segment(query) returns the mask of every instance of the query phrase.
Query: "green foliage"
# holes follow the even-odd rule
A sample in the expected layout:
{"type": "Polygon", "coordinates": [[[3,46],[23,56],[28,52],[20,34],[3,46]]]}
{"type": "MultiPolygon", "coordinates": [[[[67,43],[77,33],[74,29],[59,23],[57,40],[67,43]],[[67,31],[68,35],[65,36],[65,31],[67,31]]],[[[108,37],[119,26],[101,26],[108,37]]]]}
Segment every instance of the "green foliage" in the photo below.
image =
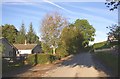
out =
{"type": "Polygon", "coordinates": [[[32,44],[30,43],[39,43],[39,38],[34,32],[32,25],[32,23],[30,24],[30,28],[28,33],[26,36],[26,32],[24,23],[22,23],[20,30],[20,31],[17,30],[14,25],[6,24],[1,26],[3,27],[0,27],[0,30],[2,30],[2,35],[0,36],[4,36],[2,37],[7,38],[10,43],[13,43],[24,44],[26,39],[28,42],[28,43],[32,44]]]}
{"type": "Polygon", "coordinates": [[[31,54],[27,56],[27,60],[26,61],[30,64],[34,64],[35,62],[35,55],[33,54],[31,54]]]}
{"type": "Polygon", "coordinates": [[[18,32],[14,25],[6,24],[4,25],[2,25],[2,35],[5,39],[6,37],[10,43],[15,43],[15,40],[17,39],[15,39],[17,35],[18,32]]]}
{"type": "Polygon", "coordinates": [[[109,31],[108,35],[112,35],[118,40],[120,40],[120,26],[117,26],[116,24],[108,27],[106,28],[110,29],[110,33],[109,31]]]}
{"type": "Polygon", "coordinates": [[[84,40],[84,39],[80,31],[80,30],[75,27],[65,27],[62,32],[60,38],[61,36],[61,46],[63,46],[65,50],[66,51],[70,54],[74,54],[80,52],[81,51],[83,47],[82,43],[84,40]]]}
{"type": "Polygon", "coordinates": [[[21,30],[17,33],[16,42],[16,43],[20,44],[24,44],[26,39],[26,32],[25,27],[23,22],[20,29],[21,30]]]}
{"type": "Polygon", "coordinates": [[[106,41],[103,42],[95,43],[93,46],[94,49],[102,49],[109,48],[117,44],[115,43],[110,43],[106,41]]]}
{"type": "MultiPolygon", "coordinates": [[[[44,64],[51,63],[57,59],[56,56],[49,54],[37,54],[37,63],[40,64],[44,64]]],[[[35,64],[35,56],[36,55],[32,54],[28,56],[26,61],[30,64],[35,64]]]]}
{"type": "Polygon", "coordinates": [[[106,46],[106,41],[103,42],[95,43],[93,46],[94,49],[99,49],[103,47],[105,44],[106,46]]]}
{"type": "Polygon", "coordinates": [[[39,38],[35,33],[33,29],[33,27],[32,22],[30,25],[28,34],[26,35],[27,39],[27,41],[29,44],[34,43],[38,43],[39,42],[39,38]]]}
{"type": "Polygon", "coordinates": [[[85,40],[84,40],[83,44],[84,46],[88,46],[89,42],[90,41],[94,41],[95,31],[95,30],[92,25],[90,25],[88,21],[85,19],[77,19],[74,24],[74,26],[81,30],[81,32],[85,40]]]}
{"type": "Polygon", "coordinates": [[[62,58],[68,56],[69,54],[65,48],[66,47],[60,46],[56,49],[56,54],[58,58],[62,58]]]}
{"type": "Polygon", "coordinates": [[[95,30],[92,26],[93,25],[90,25],[88,21],[84,19],[80,20],[81,19],[77,19],[74,24],[70,24],[69,27],[64,27],[64,29],[63,29],[60,37],[60,41],[61,41],[59,46],[58,49],[58,53],[59,51],[62,55],[62,51],[67,52],[67,53],[64,53],[66,54],[68,53],[69,54],[75,54],[86,50],[86,51],[90,50],[90,47],[88,46],[89,42],[94,40],[95,30]],[[63,50],[60,49],[63,48],[63,50]]]}
{"type": "Polygon", "coordinates": [[[95,55],[105,63],[103,64],[105,64],[109,67],[113,69],[115,73],[117,73],[118,67],[118,56],[115,56],[110,53],[105,51],[106,52],[97,52],[95,55]]]}
{"type": "Polygon", "coordinates": [[[52,49],[47,45],[48,44],[42,43],[42,49],[44,53],[52,53],[52,49]]]}

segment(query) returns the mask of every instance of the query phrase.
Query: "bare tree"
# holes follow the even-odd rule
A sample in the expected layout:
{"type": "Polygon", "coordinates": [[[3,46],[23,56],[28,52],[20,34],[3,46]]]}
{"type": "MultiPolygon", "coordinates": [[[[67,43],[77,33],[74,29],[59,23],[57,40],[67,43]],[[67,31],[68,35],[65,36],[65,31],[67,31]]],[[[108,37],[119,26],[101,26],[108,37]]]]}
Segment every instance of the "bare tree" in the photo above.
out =
{"type": "Polygon", "coordinates": [[[61,31],[64,27],[68,26],[68,23],[65,17],[64,17],[60,14],[57,12],[51,12],[53,13],[45,14],[47,15],[43,18],[41,28],[42,35],[42,39],[45,44],[50,45],[48,46],[53,48],[53,54],[55,54],[55,51],[58,46],[59,39],[61,32],[61,31]]]}

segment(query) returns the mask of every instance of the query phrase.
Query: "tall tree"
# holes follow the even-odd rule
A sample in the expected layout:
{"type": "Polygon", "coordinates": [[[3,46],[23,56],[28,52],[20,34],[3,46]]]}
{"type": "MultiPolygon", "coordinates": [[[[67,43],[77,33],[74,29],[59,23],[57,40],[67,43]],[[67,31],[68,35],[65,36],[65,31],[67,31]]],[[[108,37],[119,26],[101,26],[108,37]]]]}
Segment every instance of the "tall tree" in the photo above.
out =
{"type": "Polygon", "coordinates": [[[92,25],[90,25],[88,21],[85,19],[77,19],[74,24],[74,26],[81,30],[81,34],[82,33],[85,40],[84,40],[83,44],[84,46],[88,46],[88,45],[90,41],[94,41],[95,31],[95,30],[92,25]]]}
{"type": "Polygon", "coordinates": [[[63,27],[67,26],[68,24],[65,18],[61,16],[58,12],[54,12],[49,14],[48,14],[43,18],[42,23],[42,29],[41,27],[42,34],[42,38],[44,43],[50,45],[48,46],[53,48],[53,54],[57,53],[55,52],[57,47],[58,47],[58,43],[60,34],[63,27]]]}
{"type": "Polygon", "coordinates": [[[37,43],[39,41],[39,37],[35,34],[32,23],[31,21],[30,25],[29,30],[26,37],[27,37],[27,42],[31,44],[32,43],[37,43]]]}
{"type": "Polygon", "coordinates": [[[25,43],[26,37],[26,32],[25,27],[23,22],[20,28],[20,30],[17,34],[16,41],[16,43],[23,44],[25,43]]]}
{"type": "Polygon", "coordinates": [[[117,24],[113,25],[106,28],[110,29],[110,33],[109,31],[108,35],[113,35],[118,41],[120,38],[120,25],[119,27],[117,24]]]}
{"type": "Polygon", "coordinates": [[[6,38],[7,38],[10,43],[15,43],[15,39],[17,35],[18,31],[15,27],[14,25],[6,24],[4,25],[2,25],[2,36],[6,38]]]}
{"type": "Polygon", "coordinates": [[[65,47],[61,49],[65,51],[66,51],[71,54],[72,52],[72,54],[80,52],[82,49],[83,51],[84,45],[83,47],[82,43],[84,40],[83,36],[80,30],[81,29],[79,29],[74,26],[72,27],[65,27],[62,32],[61,35],[61,39],[60,37],[61,41],[61,46],[65,47]]]}

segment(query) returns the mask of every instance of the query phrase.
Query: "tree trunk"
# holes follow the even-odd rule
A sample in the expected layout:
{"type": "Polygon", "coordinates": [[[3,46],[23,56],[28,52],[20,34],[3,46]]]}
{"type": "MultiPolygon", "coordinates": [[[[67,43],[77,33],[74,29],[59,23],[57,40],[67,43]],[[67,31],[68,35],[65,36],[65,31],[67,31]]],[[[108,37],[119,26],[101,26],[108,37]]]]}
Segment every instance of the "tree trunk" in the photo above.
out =
{"type": "Polygon", "coordinates": [[[53,46],[53,54],[56,54],[55,50],[57,49],[53,46]]]}

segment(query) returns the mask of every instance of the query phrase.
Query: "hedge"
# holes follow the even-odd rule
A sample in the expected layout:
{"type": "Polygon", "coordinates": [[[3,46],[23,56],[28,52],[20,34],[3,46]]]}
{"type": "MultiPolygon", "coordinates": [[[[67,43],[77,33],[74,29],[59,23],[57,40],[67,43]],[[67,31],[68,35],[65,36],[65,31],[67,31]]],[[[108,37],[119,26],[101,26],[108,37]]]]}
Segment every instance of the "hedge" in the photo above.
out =
{"type": "Polygon", "coordinates": [[[104,64],[109,67],[113,70],[115,74],[117,74],[118,68],[118,56],[115,56],[108,52],[96,52],[95,55],[100,59],[104,62],[102,63],[106,63],[104,64]]]}
{"type": "Polygon", "coordinates": [[[56,51],[57,57],[61,59],[62,58],[63,58],[69,55],[68,51],[66,51],[65,47],[62,47],[62,46],[56,49],[56,51]]]}
{"type": "Polygon", "coordinates": [[[43,64],[50,63],[54,62],[57,58],[56,56],[49,54],[36,54],[37,59],[35,59],[35,54],[32,54],[28,55],[28,56],[26,60],[28,64],[36,64],[35,60],[36,62],[37,60],[37,64],[43,64]]]}

